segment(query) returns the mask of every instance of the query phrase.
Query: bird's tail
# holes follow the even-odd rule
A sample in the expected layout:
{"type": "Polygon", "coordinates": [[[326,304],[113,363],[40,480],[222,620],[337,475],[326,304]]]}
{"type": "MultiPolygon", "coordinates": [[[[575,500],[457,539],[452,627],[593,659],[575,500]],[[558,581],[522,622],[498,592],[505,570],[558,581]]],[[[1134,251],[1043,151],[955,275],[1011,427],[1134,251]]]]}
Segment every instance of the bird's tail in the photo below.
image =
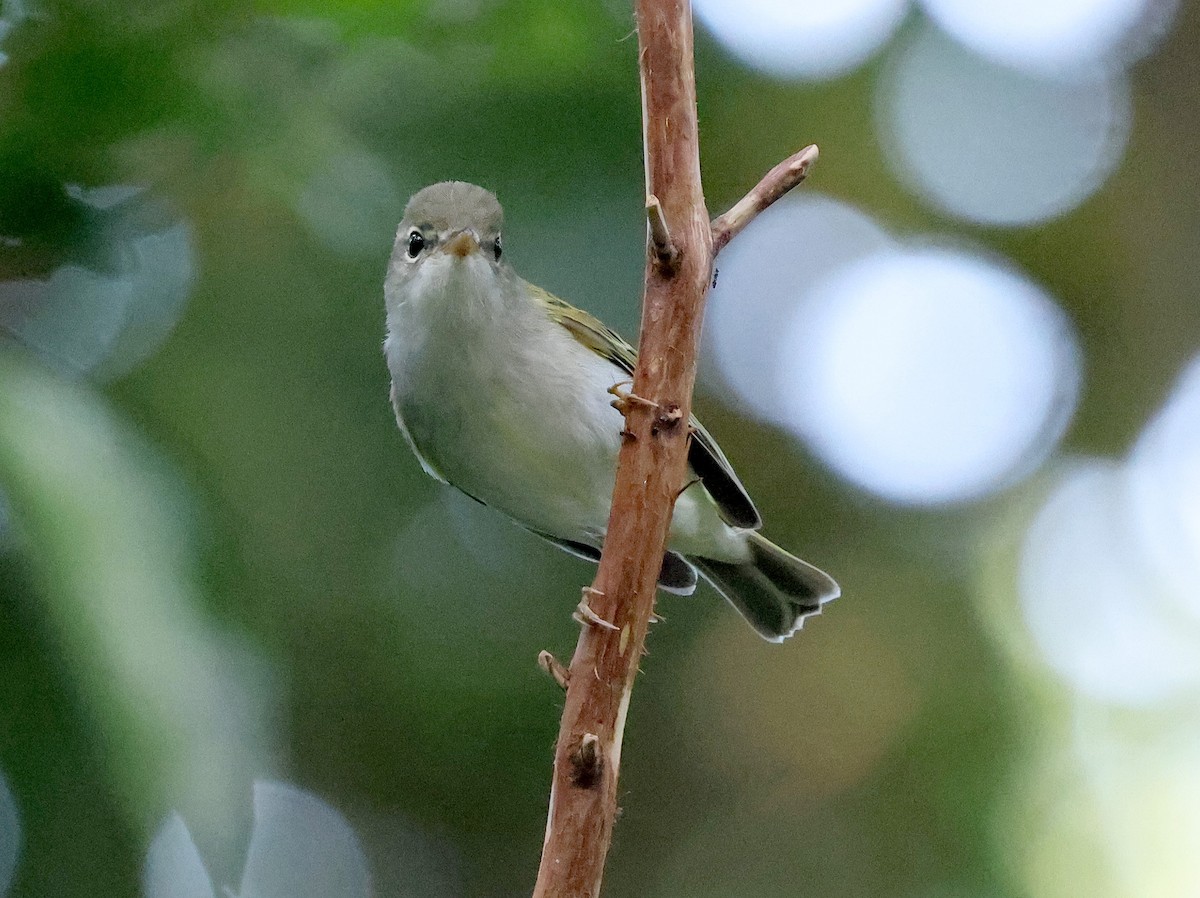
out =
{"type": "Polygon", "coordinates": [[[756,532],[749,532],[747,536],[752,559],[741,563],[731,563],[702,558],[689,558],[712,584],[742,615],[759,634],[769,641],[780,642],[798,630],[806,617],[820,613],[822,604],[840,596],[840,588],[830,576],[817,568],[789,554],[756,532]]]}

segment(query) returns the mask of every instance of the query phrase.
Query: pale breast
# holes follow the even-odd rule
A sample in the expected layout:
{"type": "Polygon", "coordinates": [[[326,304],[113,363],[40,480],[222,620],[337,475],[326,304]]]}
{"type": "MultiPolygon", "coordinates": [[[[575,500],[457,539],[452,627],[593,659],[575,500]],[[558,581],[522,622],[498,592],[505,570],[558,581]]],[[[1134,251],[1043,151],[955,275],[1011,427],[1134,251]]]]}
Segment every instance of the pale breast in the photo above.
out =
{"type": "Polygon", "coordinates": [[[394,381],[397,410],[415,446],[431,466],[455,486],[534,529],[572,540],[594,541],[606,525],[623,419],[611,406],[607,388],[620,379],[619,369],[585,350],[566,331],[548,319],[509,317],[499,329],[448,340],[448,335],[423,335],[387,351],[394,381]]]}

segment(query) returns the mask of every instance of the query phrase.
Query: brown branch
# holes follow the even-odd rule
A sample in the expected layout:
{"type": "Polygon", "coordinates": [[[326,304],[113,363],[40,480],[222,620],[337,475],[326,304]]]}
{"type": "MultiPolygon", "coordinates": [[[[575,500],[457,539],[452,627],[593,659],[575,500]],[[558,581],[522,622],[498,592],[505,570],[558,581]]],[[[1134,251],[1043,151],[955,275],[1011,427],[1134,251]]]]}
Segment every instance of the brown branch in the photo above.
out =
{"type": "Polygon", "coordinates": [[[614,404],[626,418],[612,504],[602,556],[593,586],[585,589],[576,615],[583,628],[568,672],[544,653],[540,663],[568,689],[556,748],[546,836],[534,898],[597,898],[617,812],[617,784],[626,714],[650,622],[674,501],[684,488],[690,432],[690,410],[705,295],[712,275],[714,254],[761,211],[802,180],[817,151],[812,146],[778,166],[739,204],[710,224],[700,178],[690,0],[636,0],[644,126],[648,235],[639,359],[629,393],[614,385],[614,404]]]}
{"type": "Polygon", "coordinates": [[[705,291],[711,275],[711,231],[700,180],[691,16],[688,0],[637,0],[637,13],[645,143],[646,183],[650,221],[639,360],[631,393],[649,401],[622,403],[628,437],[623,441],[606,541],[593,589],[585,598],[593,614],[617,629],[585,623],[573,658],[556,753],[548,825],[534,898],[593,898],[598,895],[617,810],[617,783],[625,718],[652,611],[674,499],[685,479],[688,430],[677,423],[688,420],[705,291]],[[663,264],[664,249],[671,264],[663,264]]]}
{"type": "Polygon", "coordinates": [[[818,158],[818,147],[810,145],[772,168],[752,190],[729,210],[712,221],[712,242],[714,255],[718,253],[759,214],[803,181],[812,165],[818,158]]]}

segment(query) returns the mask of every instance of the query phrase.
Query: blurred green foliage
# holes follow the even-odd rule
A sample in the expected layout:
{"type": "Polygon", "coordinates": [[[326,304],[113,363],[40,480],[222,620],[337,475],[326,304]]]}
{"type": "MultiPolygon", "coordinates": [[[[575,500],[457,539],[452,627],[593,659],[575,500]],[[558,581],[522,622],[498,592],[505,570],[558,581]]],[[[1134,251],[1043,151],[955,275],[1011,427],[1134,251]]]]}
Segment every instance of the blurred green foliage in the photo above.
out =
{"type": "MultiPolygon", "coordinates": [[[[235,882],[248,829],[250,780],[271,772],[323,795],[357,824],[385,890],[428,865],[449,869],[464,895],[525,894],[537,867],[560,696],[533,664],[539,648],[570,654],[574,597],[590,570],[425,479],[394,429],[382,356],[382,273],[405,197],[423,184],[450,177],[478,181],[497,191],[509,216],[505,245],[521,274],[635,332],[642,263],[640,114],[631,10],[621,1],[510,0],[473,3],[176,0],[30,3],[5,41],[0,80],[0,280],[43,280],[65,264],[119,275],[123,251],[77,188],[136,184],[161,204],[151,230],[185,225],[191,292],[182,319],[158,352],[117,382],[74,381],[61,363],[0,337],[0,670],[0,764],[21,810],[24,838],[15,896],[133,895],[149,835],[171,809],[183,808],[218,882],[235,882]],[[419,852],[396,828],[422,833],[419,852]]],[[[1026,494],[959,511],[896,511],[849,492],[813,465],[796,444],[701,396],[700,408],[759,502],[772,537],[837,573],[846,596],[784,649],[759,643],[713,595],[665,600],[631,713],[608,895],[1023,895],[996,831],[995,806],[1011,779],[1026,725],[1019,692],[973,606],[976,564],[1001,552],[1026,494]]],[[[1128,159],[1108,187],[1076,213],[1039,228],[1002,233],[951,225],[903,191],[888,173],[870,113],[877,64],[829,85],[775,84],[739,69],[701,35],[697,61],[706,185],[713,210],[727,206],[775,161],[811,140],[823,148],[812,186],[857,203],[901,231],[941,229],[1004,251],[1057,293],[1080,329],[1090,372],[1071,447],[1121,452],[1197,342],[1200,214],[1191,166],[1200,18],[1190,6],[1164,51],[1134,73],[1139,112],[1128,159]]]]}

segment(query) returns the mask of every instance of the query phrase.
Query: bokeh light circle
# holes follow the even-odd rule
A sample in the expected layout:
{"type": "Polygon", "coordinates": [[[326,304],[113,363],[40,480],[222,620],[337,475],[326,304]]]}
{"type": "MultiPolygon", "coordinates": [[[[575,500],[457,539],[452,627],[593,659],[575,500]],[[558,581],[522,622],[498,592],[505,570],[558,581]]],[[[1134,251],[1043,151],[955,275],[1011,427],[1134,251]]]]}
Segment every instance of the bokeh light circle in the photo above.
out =
{"type": "Polygon", "coordinates": [[[1028,528],[1021,555],[1018,582],[1023,617],[1043,660],[1078,691],[1094,699],[1130,705],[1158,702],[1200,684],[1200,631],[1180,626],[1184,621],[1167,601],[1147,566],[1133,535],[1123,471],[1116,462],[1095,461],[1080,465],[1061,479],[1028,528]]]}
{"type": "Polygon", "coordinates": [[[785,385],[784,408],[790,425],[830,467],[854,483],[893,502],[919,504],[954,502],[978,497],[1033,469],[1058,441],[1073,410],[1078,388],[1078,355],[1071,327],[1048,295],[1026,278],[993,262],[955,250],[929,247],[879,253],[847,266],[816,287],[787,325],[777,362],[785,385]]]}
{"type": "Polygon", "coordinates": [[[1036,77],[982,59],[927,28],[900,49],[883,81],[877,111],[880,127],[891,150],[887,158],[914,191],[955,216],[982,223],[1011,226],[1038,222],[1069,212],[1093,194],[1120,162],[1129,136],[1132,104],[1126,76],[1097,72],[1057,78],[1036,77]]]}
{"type": "Polygon", "coordinates": [[[697,16],[718,41],[746,65],[776,77],[804,79],[824,79],[846,73],[861,64],[889,38],[904,17],[909,5],[908,0],[747,0],[735,3],[724,0],[696,0],[694,7],[697,16]]]}
{"type": "Polygon", "coordinates": [[[1004,3],[989,3],[976,0],[919,0],[929,16],[950,35],[977,52],[1011,66],[1034,71],[1064,71],[1111,61],[1126,61],[1154,42],[1150,38],[1164,33],[1178,6],[1176,0],[1010,0],[1004,3]]]}
{"type": "Polygon", "coordinates": [[[1027,701],[1026,708],[1041,709],[1032,716],[1033,724],[1022,737],[1030,749],[1003,792],[1003,849],[1023,883],[1020,893],[1031,898],[1178,898],[1200,894],[1200,754],[1200,723],[1192,703],[1164,713],[1140,709],[1135,712],[1084,697],[1055,695],[1054,702],[1027,701]]]}
{"type": "Polygon", "coordinates": [[[1146,427],[1132,451],[1127,467],[1127,480],[1135,536],[1158,581],[1174,600],[1200,621],[1200,360],[1199,356],[1188,366],[1164,407],[1146,427]]]}
{"type": "Polygon", "coordinates": [[[749,411],[764,421],[783,423],[782,398],[776,361],[783,332],[779,324],[788,319],[808,288],[844,264],[895,246],[894,241],[876,222],[855,207],[814,192],[793,193],[764,212],[720,254],[717,264],[717,286],[711,291],[707,306],[705,335],[711,346],[711,356],[724,384],[749,411]]]}

